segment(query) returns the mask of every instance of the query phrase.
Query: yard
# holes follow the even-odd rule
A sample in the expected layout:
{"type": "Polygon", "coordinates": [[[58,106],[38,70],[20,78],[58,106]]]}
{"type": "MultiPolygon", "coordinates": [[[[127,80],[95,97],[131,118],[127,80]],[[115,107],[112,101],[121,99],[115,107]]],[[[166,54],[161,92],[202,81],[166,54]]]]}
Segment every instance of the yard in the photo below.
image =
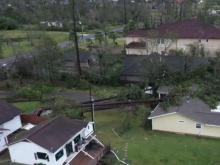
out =
{"type": "Polygon", "coordinates": [[[40,102],[36,101],[31,101],[33,102],[18,102],[14,104],[15,106],[22,110],[22,113],[31,113],[35,110],[39,109],[40,107],[40,102]]]}
{"type": "Polygon", "coordinates": [[[201,138],[193,136],[180,135],[167,133],[155,132],[141,128],[134,128],[126,133],[122,136],[117,136],[112,130],[120,126],[122,120],[126,112],[108,111],[104,112],[96,112],[95,115],[97,133],[100,139],[104,141],[105,144],[110,144],[116,152],[118,152],[120,159],[126,159],[126,154],[131,165],[143,165],[150,164],[163,165],[167,164],[172,165],[184,165],[188,164],[193,165],[216,165],[220,164],[219,150],[220,146],[220,140],[216,139],[201,138]]]}
{"type": "Polygon", "coordinates": [[[52,38],[58,43],[60,43],[69,39],[69,35],[68,32],[62,32],[44,31],[46,32],[40,31],[34,31],[16,30],[11,30],[9,31],[0,31],[0,36],[5,39],[11,40],[18,39],[22,39],[18,42],[14,42],[4,43],[3,46],[3,56],[5,57],[9,57],[15,54],[30,52],[35,47],[33,47],[27,37],[31,35],[32,37],[36,36],[41,33],[45,33],[46,34],[52,38]]]}

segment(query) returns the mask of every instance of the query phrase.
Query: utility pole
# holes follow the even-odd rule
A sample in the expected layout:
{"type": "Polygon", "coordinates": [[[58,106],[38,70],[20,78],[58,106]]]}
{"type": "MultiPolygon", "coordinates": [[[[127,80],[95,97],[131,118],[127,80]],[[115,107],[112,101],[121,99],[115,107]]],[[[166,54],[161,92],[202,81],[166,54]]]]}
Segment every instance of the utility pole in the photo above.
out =
{"type": "Polygon", "coordinates": [[[122,1],[125,3],[123,4],[124,10],[124,23],[126,26],[127,22],[127,11],[126,0],[122,1]]]}
{"type": "Polygon", "coordinates": [[[72,0],[72,13],[73,29],[74,40],[73,38],[74,41],[75,49],[77,60],[76,58],[77,62],[77,67],[79,78],[81,75],[81,71],[80,60],[79,47],[78,43],[77,30],[76,25],[77,23],[75,11],[76,11],[75,6],[75,0],[72,0]]]}
{"type": "Polygon", "coordinates": [[[91,110],[91,116],[93,124],[93,128],[95,132],[95,122],[94,124],[95,120],[94,122],[95,118],[95,110],[94,99],[92,95],[92,91],[91,84],[90,85],[90,96],[91,110]]]}

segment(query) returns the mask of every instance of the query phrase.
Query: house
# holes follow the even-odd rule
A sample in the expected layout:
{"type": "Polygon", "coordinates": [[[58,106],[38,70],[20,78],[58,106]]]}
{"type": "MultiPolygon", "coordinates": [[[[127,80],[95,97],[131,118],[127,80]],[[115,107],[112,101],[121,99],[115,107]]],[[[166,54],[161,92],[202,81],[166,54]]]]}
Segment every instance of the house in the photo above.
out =
{"type": "Polygon", "coordinates": [[[19,109],[8,103],[3,101],[0,101],[0,152],[6,149],[7,147],[8,140],[8,136],[16,131],[22,127],[20,116],[21,112],[19,109]]]}
{"type": "Polygon", "coordinates": [[[64,165],[62,164],[71,165],[95,165],[102,155],[105,150],[104,146],[95,136],[93,126],[93,122],[85,122],[85,121],[69,119],[64,117],[57,117],[49,121],[43,123],[33,128],[28,132],[23,135],[14,137],[9,144],[9,151],[11,162],[14,162],[24,164],[36,164],[59,165],[64,165]],[[84,162],[84,164],[81,163],[84,162]]]}
{"type": "Polygon", "coordinates": [[[209,63],[208,59],[203,57],[190,57],[190,59],[188,59],[183,56],[164,56],[156,54],[154,54],[147,56],[131,55],[125,56],[123,60],[123,68],[120,76],[120,80],[123,82],[128,83],[141,83],[145,82],[145,80],[147,72],[152,70],[152,67],[159,67],[159,66],[167,72],[172,73],[179,73],[190,72],[200,68],[208,65],[209,63]]]}
{"type": "Polygon", "coordinates": [[[159,99],[162,99],[169,95],[173,88],[174,87],[168,86],[160,86],[157,91],[159,99]]]}
{"type": "Polygon", "coordinates": [[[152,53],[168,54],[170,51],[177,50],[181,50],[184,52],[189,52],[191,44],[202,50],[204,47],[204,51],[211,56],[215,56],[216,52],[220,50],[220,30],[216,27],[203,22],[199,20],[194,18],[195,19],[186,20],[173,23],[169,23],[161,25],[158,28],[149,30],[138,30],[132,31],[127,34],[126,41],[126,51],[127,55],[134,55],[132,54],[141,55],[148,55],[152,53]]]}
{"type": "MultiPolygon", "coordinates": [[[[71,72],[76,71],[76,67],[77,59],[76,54],[71,53],[73,52],[67,51],[69,52],[65,52],[63,57],[62,62],[63,64],[61,68],[61,72],[66,73],[73,73],[71,72]]],[[[81,68],[83,71],[88,70],[91,66],[96,65],[97,65],[98,61],[97,56],[88,52],[80,52],[80,64],[81,68]]]]}
{"type": "Polygon", "coordinates": [[[152,130],[171,132],[185,134],[199,135],[200,136],[215,137],[219,138],[220,136],[220,113],[218,112],[212,112],[210,107],[208,105],[198,98],[195,98],[185,97],[183,98],[182,99],[182,103],[179,105],[171,106],[166,108],[160,103],[152,112],[148,119],[152,120],[152,130]]]}

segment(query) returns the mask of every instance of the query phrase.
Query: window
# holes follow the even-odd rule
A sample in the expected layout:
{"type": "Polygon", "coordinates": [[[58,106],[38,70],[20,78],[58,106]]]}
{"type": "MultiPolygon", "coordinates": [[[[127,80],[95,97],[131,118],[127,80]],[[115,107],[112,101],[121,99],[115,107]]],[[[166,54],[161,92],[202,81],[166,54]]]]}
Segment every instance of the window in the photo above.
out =
{"type": "Polygon", "coordinates": [[[47,154],[46,153],[38,152],[37,151],[35,158],[41,159],[49,161],[49,158],[47,154]]]}
{"type": "Polygon", "coordinates": [[[179,123],[183,123],[185,121],[178,121],[179,123]]]}
{"type": "Polygon", "coordinates": [[[206,39],[206,43],[207,42],[210,40],[206,39]]]}
{"type": "Polygon", "coordinates": [[[77,144],[80,142],[81,138],[81,136],[79,135],[74,139],[74,143],[77,144]]]}
{"type": "Polygon", "coordinates": [[[165,42],[164,38],[163,37],[160,41],[161,44],[164,44],[165,42]]]}
{"type": "Polygon", "coordinates": [[[55,157],[57,162],[64,154],[63,149],[61,150],[57,153],[56,153],[55,157]]]}
{"type": "Polygon", "coordinates": [[[160,39],[157,39],[157,44],[160,44],[160,39]]]}
{"type": "Polygon", "coordinates": [[[196,128],[201,128],[201,124],[196,124],[196,128]]]}
{"type": "Polygon", "coordinates": [[[73,149],[72,142],[69,143],[65,146],[67,157],[72,153],[73,153],[73,149]]]}

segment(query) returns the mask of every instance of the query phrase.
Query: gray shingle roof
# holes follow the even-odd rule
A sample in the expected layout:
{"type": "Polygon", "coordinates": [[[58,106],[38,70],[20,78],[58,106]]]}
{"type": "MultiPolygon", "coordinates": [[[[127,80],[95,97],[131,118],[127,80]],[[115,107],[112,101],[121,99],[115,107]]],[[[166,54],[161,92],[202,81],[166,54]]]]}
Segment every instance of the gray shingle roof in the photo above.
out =
{"type": "Polygon", "coordinates": [[[205,124],[216,125],[220,125],[220,113],[216,112],[211,112],[211,108],[205,103],[201,100],[197,98],[193,98],[187,99],[185,96],[182,100],[182,104],[178,106],[172,106],[167,109],[168,110],[164,110],[160,104],[157,106],[151,114],[149,118],[157,117],[163,115],[165,115],[171,113],[178,113],[189,118],[194,120],[205,124]]]}
{"type": "Polygon", "coordinates": [[[144,75],[146,75],[146,71],[148,67],[147,65],[148,61],[158,62],[156,63],[162,65],[170,72],[173,73],[184,72],[186,66],[187,72],[188,71],[192,71],[201,67],[208,64],[208,60],[207,58],[197,57],[191,57],[191,59],[185,60],[187,59],[183,56],[163,56],[155,54],[153,55],[146,55],[142,56],[138,55],[127,55],[124,59],[123,64],[124,62],[124,67],[122,72],[121,77],[122,80],[131,77],[136,77],[134,78],[140,80],[144,79],[144,75]]]}

